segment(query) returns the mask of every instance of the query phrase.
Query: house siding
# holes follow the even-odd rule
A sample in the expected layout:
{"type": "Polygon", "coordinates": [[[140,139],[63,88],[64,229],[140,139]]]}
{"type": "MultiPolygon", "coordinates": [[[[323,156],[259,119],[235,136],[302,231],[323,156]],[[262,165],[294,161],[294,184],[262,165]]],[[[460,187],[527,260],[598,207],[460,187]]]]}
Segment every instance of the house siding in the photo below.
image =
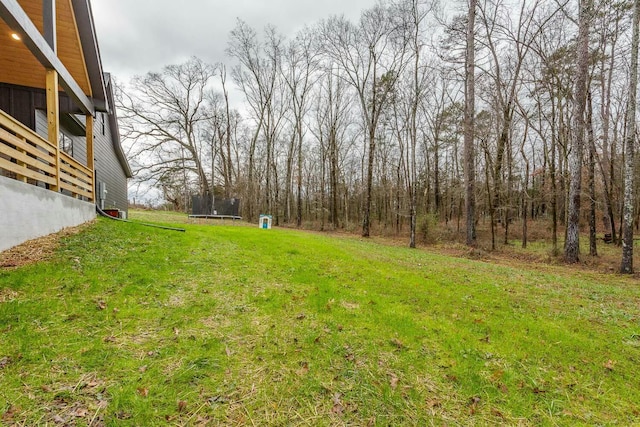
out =
{"type": "MultiPolygon", "coordinates": [[[[39,89],[0,83],[0,108],[32,130],[36,131],[36,121],[34,111],[39,109],[46,110],[46,93],[43,89],[39,89]]],[[[59,95],[60,113],[72,113],[81,114],[80,110],[76,108],[70,98],[65,94],[61,92],[59,95]]]]}
{"type": "MultiPolygon", "coordinates": [[[[104,208],[117,208],[128,213],[128,197],[127,178],[123,170],[116,154],[110,128],[108,125],[108,118],[104,117],[106,125],[104,135],[102,132],[100,117],[96,117],[94,121],[94,145],[96,185],[100,182],[105,182],[107,192],[104,204],[104,208]]],[[[96,113],[102,115],[105,113],[96,113]]]]}
{"type": "MultiPolygon", "coordinates": [[[[72,140],[72,149],[71,156],[83,165],[87,166],[86,135],[75,135],[61,124],[60,128],[63,133],[72,140]]],[[[35,116],[36,118],[36,133],[44,138],[48,138],[48,127],[46,115],[46,112],[42,110],[36,110],[35,116]]],[[[85,123],[85,119],[81,119],[82,123],[85,123]]]]}

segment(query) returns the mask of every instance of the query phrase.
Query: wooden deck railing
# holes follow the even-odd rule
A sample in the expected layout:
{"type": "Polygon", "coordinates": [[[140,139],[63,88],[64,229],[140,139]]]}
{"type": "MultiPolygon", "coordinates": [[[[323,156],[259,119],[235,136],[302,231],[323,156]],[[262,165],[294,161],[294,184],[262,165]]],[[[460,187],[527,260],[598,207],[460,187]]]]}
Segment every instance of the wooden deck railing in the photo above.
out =
{"type": "Polygon", "coordinates": [[[80,163],[74,158],[63,152],[60,152],[60,187],[64,190],[71,192],[74,196],[79,195],[84,197],[91,201],[93,200],[93,171],[80,163]]]}
{"type": "Polygon", "coordinates": [[[57,147],[16,120],[5,112],[0,109],[0,174],[11,177],[24,182],[36,185],[46,184],[46,187],[54,191],[66,190],[74,197],[82,197],[90,201],[94,201],[93,171],[80,163],[75,159],[63,152],[57,147]]]}

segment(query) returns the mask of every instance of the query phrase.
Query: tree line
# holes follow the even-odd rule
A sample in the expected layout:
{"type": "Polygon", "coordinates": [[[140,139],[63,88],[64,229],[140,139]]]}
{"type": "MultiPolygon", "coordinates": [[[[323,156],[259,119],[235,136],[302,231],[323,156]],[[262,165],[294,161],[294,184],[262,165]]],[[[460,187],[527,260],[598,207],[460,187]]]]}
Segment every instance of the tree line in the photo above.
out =
{"type": "Polygon", "coordinates": [[[197,58],[137,77],[117,91],[120,124],[137,179],[161,190],[164,198],[178,209],[189,210],[189,195],[241,198],[243,216],[251,222],[261,213],[273,214],[275,224],[313,225],[321,229],[360,229],[364,237],[377,230],[409,231],[409,245],[415,248],[417,235],[431,225],[446,221],[466,233],[467,245],[477,245],[477,224],[489,224],[492,248],[517,236],[526,248],[530,220],[549,221],[553,252],[560,253],[559,242],[564,240],[564,258],[569,262],[578,262],[580,227],[589,228],[590,254],[597,255],[596,230],[603,230],[606,240],[622,245],[621,272],[633,272],[633,230],[639,219],[636,151],[637,83],[639,0],[469,0],[444,7],[435,0],[384,0],[363,11],[357,22],[333,15],[286,38],[272,25],[259,32],[240,19],[228,37],[227,61],[211,65],[197,58]]]}

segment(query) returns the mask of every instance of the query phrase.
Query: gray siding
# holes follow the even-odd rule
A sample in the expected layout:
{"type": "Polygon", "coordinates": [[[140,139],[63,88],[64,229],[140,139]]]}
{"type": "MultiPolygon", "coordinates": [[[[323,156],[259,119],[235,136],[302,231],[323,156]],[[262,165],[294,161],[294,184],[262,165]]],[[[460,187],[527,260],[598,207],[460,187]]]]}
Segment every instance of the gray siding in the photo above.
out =
{"type": "MultiPolygon", "coordinates": [[[[63,133],[72,140],[72,157],[85,166],[87,166],[86,137],[85,135],[75,135],[62,124],[60,126],[63,133]]],[[[46,113],[42,110],[36,110],[36,133],[46,139],[48,138],[48,129],[46,117],[46,113]]],[[[83,118],[82,123],[86,122],[83,118]]]]}
{"type": "Polygon", "coordinates": [[[109,125],[108,118],[105,113],[97,113],[97,117],[94,121],[94,150],[95,160],[96,182],[105,182],[107,192],[104,207],[109,208],[115,207],[128,213],[128,197],[127,178],[125,173],[116,154],[114,145],[118,139],[114,139],[111,134],[111,129],[109,125]],[[104,115],[104,135],[102,127],[100,115],[104,115]]]}

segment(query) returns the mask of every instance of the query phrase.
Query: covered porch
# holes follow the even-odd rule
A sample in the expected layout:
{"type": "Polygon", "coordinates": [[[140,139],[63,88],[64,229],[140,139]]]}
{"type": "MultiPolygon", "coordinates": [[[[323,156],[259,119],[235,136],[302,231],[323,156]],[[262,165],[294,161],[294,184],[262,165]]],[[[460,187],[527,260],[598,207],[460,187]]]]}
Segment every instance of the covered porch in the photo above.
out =
{"type": "Polygon", "coordinates": [[[89,202],[95,202],[94,167],[94,117],[97,111],[108,111],[105,83],[99,56],[89,0],[0,0],[0,111],[0,175],[89,202]],[[63,144],[64,135],[61,122],[72,123],[87,143],[81,153],[65,152],[63,144]],[[38,132],[36,118],[38,109],[46,119],[46,126],[38,132]],[[12,95],[19,92],[20,97],[12,95]]]}

